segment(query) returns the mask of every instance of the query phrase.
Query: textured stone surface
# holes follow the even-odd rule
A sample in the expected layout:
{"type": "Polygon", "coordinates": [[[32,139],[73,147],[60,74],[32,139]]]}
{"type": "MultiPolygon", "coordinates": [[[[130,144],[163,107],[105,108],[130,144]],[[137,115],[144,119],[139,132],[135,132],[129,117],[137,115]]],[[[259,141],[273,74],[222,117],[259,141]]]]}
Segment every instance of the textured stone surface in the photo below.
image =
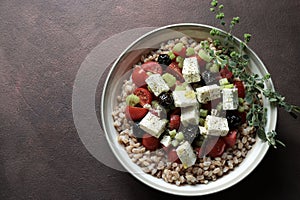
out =
{"type": "MultiPolygon", "coordinates": [[[[129,174],[111,169],[100,163],[90,155],[78,137],[73,121],[71,108],[72,88],[77,71],[87,54],[102,41],[113,35],[133,28],[165,25],[174,23],[191,22],[218,25],[209,12],[209,1],[200,0],[176,1],[167,0],[163,1],[103,0],[72,1],[64,0],[2,0],[0,4],[0,120],[0,199],[140,199],[168,198],[169,195],[154,190],[138,181],[129,174]]],[[[254,0],[250,1],[228,0],[225,5],[226,16],[241,16],[241,22],[236,32],[239,37],[244,30],[254,35],[250,45],[263,61],[272,75],[276,89],[284,95],[291,103],[300,104],[299,64],[300,28],[300,2],[296,0],[254,0]]],[[[201,197],[203,199],[239,199],[245,195],[250,198],[281,199],[298,199],[300,187],[300,163],[298,158],[300,154],[299,119],[295,120],[280,109],[277,127],[280,139],[287,144],[287,148],[276,150],[271,149],[257,169],[241,182],[227,190],[213,195],[201,197]]]]}

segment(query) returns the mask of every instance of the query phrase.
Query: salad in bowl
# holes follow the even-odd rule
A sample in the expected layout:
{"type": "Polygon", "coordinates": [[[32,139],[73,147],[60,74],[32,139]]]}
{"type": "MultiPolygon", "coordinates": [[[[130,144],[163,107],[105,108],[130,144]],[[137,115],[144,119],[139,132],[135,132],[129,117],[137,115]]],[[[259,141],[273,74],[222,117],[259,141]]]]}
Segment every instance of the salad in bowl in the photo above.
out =
{"type": "MultiPolygon", "coordinates": [[[[226,68],[221,68],[212,62],[207,53],[203,49],[203,44],[208,44],[211,50],[217,51],[218,46],[214,46],[210,38],[197,42],[184,36],[180,38],[173,39],[161,44],[160,48],[147,55],[141,55],[142,60],[133,66],[132,72],[128,80],[125,80],[120,94],[117,98],[119,103],[114,109],[113,113],[114,125],[119,132],[118,141],[123,145],[132,161],[141,167],[143,171],[175,185],[205,183],[216,180],[229,172],[241,163],[256,140],[256,128],[246,122],[247,111],[253,106],[244,100],[246,93],[243,81],[236,77],[226,68]]],[[[259,96],[255,104],[262,104],[261,96],[259,96]]]]}
{"type": "MultiPolygon", "coordinates": [[[[283,97],[275,91],[269,73],[260,59],[247,45],[250,39],[250,34],[245,34],[244,42],[231,35],[231,31],[226,32],[211,26],[200,24],[185,23],[170,25],[156,29],[139,38],[123,52],[113,65],[109,73],[103,90],[101,106],[101,115],[102,125],[111,149],[120,162],[131,174],[144,183],[156,189],[173,194],[184,195],[200,195],[212,193],[228,188],[244,178],[261,162],[270,145],[275,146],[282,143],[276,139],[277,106],[282,107],[293,115],[299,111],[299,107],[291,105],[285,102],[283,97]]],[[[218,6],[212,0],[212,11],[216,12],[223,25],[222,6],[218,6]]],[[[239,22],[239,18],[232,18],[230,30],[239,22]]]]}

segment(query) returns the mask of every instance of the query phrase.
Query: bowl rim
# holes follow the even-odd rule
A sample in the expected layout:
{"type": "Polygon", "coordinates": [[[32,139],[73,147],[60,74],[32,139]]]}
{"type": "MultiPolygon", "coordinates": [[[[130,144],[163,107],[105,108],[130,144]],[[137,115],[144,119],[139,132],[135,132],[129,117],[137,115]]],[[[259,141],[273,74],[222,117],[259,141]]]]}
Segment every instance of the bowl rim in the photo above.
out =
{"type": "MultiPolygon", "coordinates": [[[[105,96],[111,76],[118,64],[122,58],[132,47],[145,38],[157,32],[167,29],[181,27],[187,27],[191,26],[200,28],[215,29],[219,30],[221,33],[225,33],[225,31],[215,27],[209,25],[197,23],[177,23],[160,27],[148,32],[137,39],[128,46],[119,56],[115,61],[112,66],[108,73],[107,77],[103,86],[103,89],[101,97],[101,108],[100,115],[101,123],[105,136],[110,148],[117,159],[128,172],[133,176],[143,183],[155,189],[169,194],[173,194],[183,196],[197,196],[206,195],[218,192],[226,189],[236,184],[242,180],[252,172],[259,164],[262,160],[266,154],[269,148],[268,142],[256,141],[256,143],[261,143],[261,147],[260,152],[253,163],[244,171],[239,176],[229,183],[213,190],[201,191],[186,192],[179,190],[173,190],[169,191],[154,182],[149,182],[149,180],[139,173],[133,173],[130,168],[124,163],[124,159],[119,154],[112,141],[108,139],[109,137],[108,129],[106,129],[107,123],[106,125],[104,109],[105,105],[105,96]]],[[[272,120],[268,119],[269,123],[269,127],[273,130],[275,130],[277,121],[277,108],[272,106],[270,104],[265,107],[270,107],[273,113],[272,120]]],[[[258,63],[261,67],[264,72],[267,73],[267,69],[260,58],[257,55],[249,46],[246,46],[247,51],[254,56],[258,63]]],[[[271,79],[269,81],[269,87],[274,90],[274,85],[271,79]]],[[[235,36],[233,36],[235,42],[241,42],[241,40],[235,36]]],[[[178,187],[186,187],[185,185],[183,186],[175,186],[178,187]]],[[[130,160],[134,166],[136,164],[130,160]]],[[[146,177],[148,175],[153,176],[145,173],[146,177]]],[[[166,182],[165,182],[165,184],[171,184],[166,182]]],[[[202,185],[201,183],[197,185],[202,185]]],[[[233,171],[229,172],[232,173],[233,171]]]]}

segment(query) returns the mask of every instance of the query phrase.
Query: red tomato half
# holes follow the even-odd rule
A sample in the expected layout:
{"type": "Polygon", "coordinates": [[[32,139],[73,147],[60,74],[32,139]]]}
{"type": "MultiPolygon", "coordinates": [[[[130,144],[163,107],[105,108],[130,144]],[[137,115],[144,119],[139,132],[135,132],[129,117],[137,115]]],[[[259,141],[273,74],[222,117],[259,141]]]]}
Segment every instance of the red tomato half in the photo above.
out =
{"type": "Polygon", "coordinates": [[[208,155],[212,157],[217,157],[222,155],[225,149],[226,145],[224,141],[221,137],[213,137],[211,138],[207,138],[207,139],[201,147],[197,149],[197,153],[199,158],[204,157],[202,156],[208,155]]]}
{"type": "Polygon", "coordinates": [[[235,145],[237,137],[237,130],[231,130],[227,135],[223,137],[223,139],[227,146],[231,148],[235,145]]]}
{"type": "Polygon", "coordinates": [[[234,84],[235,86],[238,90],[238,97],[243,98],[245,98],[245,89],[244,85],[242,81],[234,81],[234,84]]]}
{"type": "Polygon", "coordinates": [[[162,74],[162,70],[163,72],[162,68],[159,63],[152,61],[148,61],[150,62],[147,62],[143,64],[142,65],[142,69],[143,69],[147,72],[149,72],[157,74],[162,74]]]}
{"type": "Polygon", "coordinates": [[[166,72],[167,72],[171,74],[176,77],[176,79],[180,81],[180,82],[184,82],[184,79],[182,74],[182,70],[178,67],[178,63],[174,62],[173,62],[167,67],[166,72]]]}
{"type": "Polygon", "coordinates": [[[173,50],[173,52],[176,56],[180,56],[184,58],[185,56],[186,58],[186,48],[184,47],[182,47],[181,51],[178,52],[173,50]]]}
{"type": "Polygon", "coordinates": [[[174,130],[174,129],[178,130],[180,126],[180,116],[178,115],[171,115],[170,117],[169,128],[170,130],[174,130]]]}
{"type": "Polygon", "coordinates": [[[159,139],[147,133],[143,135],[142,142],[143,146],[147,149],[151,151],[158,149],[158,148],[160,144],[160,143],[159,139]]]}
{"type": "Polygon", "coordinates": [[[233,78],[233,74],[232,73],[228,68],[227,66],[225,67],[220,70],[220,74],[222,78],[227,78],[229,80],[233,78]]]}
{"type": "Polygon", "coordinates": [[[213,157],[217,157],[222,155],[225,149],[226,145],[223,139],[221,138],[219,138],[217,142],[214,145],[214,146],[208,154],[209,156],[213,157]]]}
{"type": "Polygon", "coordinates": [[[176,151],[173,147],[173,149],[169,150],[168,155],[168,161],[172,162],[181,163],[180,159],[179,159],[176,151]]]}
{"type": "Polygon", "coordinates": [[[140,105],[143,106],[146,104],[150,104],[152,101],[152,96],[151,94],[147,89],[143,88],[137,88],[136,90],[135,88],[134,94],[139,97],[140,101],[140,105]]]}
{"type": "Polygon", "coordinates": [[[145,70],[142,69],[142,67],[138,66],[134,68],[132,74],[132,80],[135,84],[138,87],[142,87],[140,86],[146,85],[145,79],[149,78],[148,77],[148,76],[145,70]]]}
{"type": "Polygon", "coordinates": [[[144,108],[129,106],[127,106],[125,112],[127,119],[135,121],[139,121],[140,120],[148,113],[148,109],[144,108]]]}

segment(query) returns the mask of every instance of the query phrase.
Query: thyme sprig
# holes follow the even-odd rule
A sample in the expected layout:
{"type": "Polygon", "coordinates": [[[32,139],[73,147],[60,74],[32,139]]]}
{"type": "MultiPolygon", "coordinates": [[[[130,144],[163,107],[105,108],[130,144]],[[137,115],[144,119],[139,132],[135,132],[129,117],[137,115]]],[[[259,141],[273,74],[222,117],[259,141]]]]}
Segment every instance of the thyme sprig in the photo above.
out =
{"type": "Polygon", "coordinates": [[[300,112],[300,107],[286,102],[284,97],[277,92],[265,87],[266,83],[270,78],[270,74],[267,74],[261,77],[257,74],[252,74],[246,70],[249,65],[249,56],[243,51],[251,39],[251,34],[247,33],[244,34],[244,40],[240,42],[238,50],[231,45],[234,41],[232,33],[235,27],[240,21],[240,17],[233,17],[228,26],[225,20],[225,15],[223,11],[224,6],[223,4],[219,4],[217,0],[212,0],[210,11],[216,13],[215,17],[219,20],[221,25],[226,29],[225,35],[216,29],[212,29],[209,33],[213,36],[224,36],[224,40],[222,42],[218,39],[213,40],[213,44],[216,46],[222,47],[222,51],[212,51],[206,41],[201,44],[203,49],[205,49],[212,59],[213,63],[220,65],[222,68],[227,67],[232,72],[234,76],[240,79],[244,82],[246,90],[246,95],[245,100],[252,105],[247,114],[247,120],[249,125],[255,127],[258,135],[262,140],[267,142],[274,147],[278,144],[285,146],[282,142],[276,139],[277,134],[274,129],[268,133],[265,129],[267,121],[267,108],[263,107],[258,94],[263,94],[265,98],[267,98],[272,105],[283,108],[286,112],[289,112],[295,119],[300,112]]]}

